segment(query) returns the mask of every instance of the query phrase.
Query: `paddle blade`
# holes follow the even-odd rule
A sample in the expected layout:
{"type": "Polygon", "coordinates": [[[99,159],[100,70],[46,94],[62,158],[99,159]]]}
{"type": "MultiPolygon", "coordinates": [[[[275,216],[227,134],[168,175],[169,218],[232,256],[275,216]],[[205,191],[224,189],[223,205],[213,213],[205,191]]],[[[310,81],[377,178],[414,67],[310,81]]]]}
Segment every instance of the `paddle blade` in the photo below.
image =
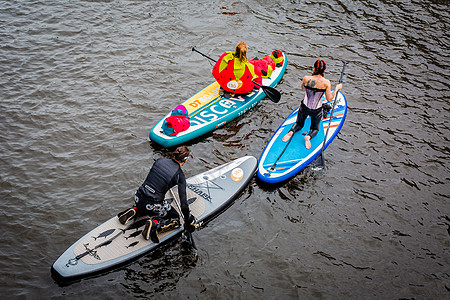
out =
{"type": "Polygon", "coordinates": [[[321,153],[314,161],[312,165],[311,170],[317,172],[321,172],[323,171],[325,162],[323,157],[323,153],[321,153]]]}
{"type": "Polygon", "coordinates": [[[264,90],[263,91],[269,99],[275,103],[277,103],[280,101],[281,97],[281,93],[277,90],[274,88],[267,86],[260,85],[260,84],[254,81],[252,82],[264,90]]]}
{"type": "Polygon", "coordinates": [[[197,250],[197,248],[191,232],[190,232],[187,230],[185,230],[184,233],[186,239],[189,244],[196,250],[197,250]]]}
{"type": "Polygon", "coordinates": [[[268,98],[275,103],[277,103],[280,101],[281,97],[281,93],[277,90],[271,87],[267,86],[261,86],[261,87],[268,98]]]}
{"type": "Polygon", "coordinates": [[[193,237],[192,233],[190,233],[190,241],[192,246],[196,251],[197,249],[194,239],[193,238],[193,237]]]}

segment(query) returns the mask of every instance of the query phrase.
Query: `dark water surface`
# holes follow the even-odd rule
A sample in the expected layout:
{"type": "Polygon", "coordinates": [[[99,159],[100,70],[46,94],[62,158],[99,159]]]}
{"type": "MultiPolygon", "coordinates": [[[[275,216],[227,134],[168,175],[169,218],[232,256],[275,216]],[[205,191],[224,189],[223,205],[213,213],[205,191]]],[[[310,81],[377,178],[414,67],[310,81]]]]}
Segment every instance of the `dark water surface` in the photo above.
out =
{"type": "Polygon", "coordinates": [[[12,298],[87,298],[111,299],[163,297],[175,299],[442,299],[450,297],[449,113],[450,81],[450,18],[448,1],[278,1],[158,1],[0,1],[0,226],[0,295],[12,298]],[[192,46],[215,58],[241,41],[249,43],[249,56],[262,56],[277,48],[286,52],[290,64],[278,88],[283,95],[279,104],[266,100],[234,122],[190,144],[194,156],[184,168],[187,177],[245,155],[259,156],[274,131],[301,99],[300,78],[310,73],[313,62],[320,57],[328,63],[326,76],[336,85],[343,61],[348,61],[343,90],[349,105],[348,116],[340,135],[326,151],[326,170],[321,176],[307,169],[282,186],[268,187],[255,180],[227,211],[195,234],[199,255],[184,251],[178,242],[117,271],[60,288],[50,277],[50,267],[60,254],[77,239],[131,203],[133,193],[145,177],[153,161],[169,152],[147,140],[149,129],[169,111],[212,81],[210,61],[191,51],[192,46]]]}

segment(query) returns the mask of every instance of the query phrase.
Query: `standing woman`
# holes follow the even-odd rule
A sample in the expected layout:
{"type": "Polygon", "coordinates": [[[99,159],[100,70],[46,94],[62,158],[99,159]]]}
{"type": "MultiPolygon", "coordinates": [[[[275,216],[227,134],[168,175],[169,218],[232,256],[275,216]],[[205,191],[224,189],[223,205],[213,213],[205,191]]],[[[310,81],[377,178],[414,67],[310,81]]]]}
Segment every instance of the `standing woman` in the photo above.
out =
{"type": "Polygon", "coordinates": [[[311,145],[310,140],[318,133],[320,122],[322,119],[322,97],[324,93],[327,101],[334,99],[340,89],[342,89],[342,84],[337,84],[333,92],[331,92],[331,82],[323,76],[326,69],[326,64],[324,60],[317,59],[313,66],[313,72],[311,76],[304,76],[301,84],[301,88],[306,91],[303,101],[301,103],[296,122],[289,132],[282,138],[283,142],[287,142],[292,137],[294,133],[303,128],[305,120],[309,115],[311,118],[311,124],[309,133],[304,137],[306,149],[310,149],[311,145]]]}

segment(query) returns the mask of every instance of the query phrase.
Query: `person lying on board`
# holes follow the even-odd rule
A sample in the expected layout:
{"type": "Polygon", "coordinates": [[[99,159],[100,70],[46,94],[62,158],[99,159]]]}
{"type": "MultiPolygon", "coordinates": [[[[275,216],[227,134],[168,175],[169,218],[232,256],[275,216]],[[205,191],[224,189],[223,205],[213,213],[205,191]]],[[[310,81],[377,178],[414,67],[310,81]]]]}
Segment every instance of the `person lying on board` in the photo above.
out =
{"type": "Polygon", "coordinates": [[[273,70],[283,64],[284,58],[282,52],[279,50],[274,50],[271,55],[266,55],[263,59],[259,60],[255,58],[251,60],[247,60],[248,45],[243,42],[239,42],[236,46],[235,51],[229,51],[224,53],[217,61],[213,68],[212,73],[214,77],[221,87],[220,94],[230,93],[245,94],[250,92],[254,89],[259,89],[259,87],[252,82],[254,81],[261,85],[262,83],[262,78],[269,78],[272,74],[273,70]]]}
{"type": "Polygon", "coordinates": [[[151,239],[154,243],[159,243],[159,233],[174,229],[180,226],[180,215],[164,198],[169,189],[178,184],[178,192],[181,205],[181,209],[185,222],[185,229],[191,232],[195,230],[195,219],[190,213],[186,195],[186,181],[185,176],[181,168],[186,162],[190,154],[190,149],[186,146],[179,146],[173,153],[171,158],[160,158],[155,161],[144,182],[135,193],[135,205],[132,207],[118,214],[119,222],[124,225],[132,219],[142,216],[148,216],[150,217],[145,226],[142,235],[146,240],[151,239]]]}
{"type": "Polygon", "coordinates": [[[283,137],[282,141],[287,142],[292,137],[294,133],[303,128],[305,120],[309,115],[311,118],[311,124],[309,133],[304,137],[306,149],[310,149],[311,145],[310,140],[318,133],[320,122],[322,119],[323,114],[322,105],[322,97],[324,93],[328,102],[334,99],[340,89],[342,89],[342,84],[337,84],[333,92],[331,92],[331,82],[323,76],[326,69],[326,64],[324,60],[317,59],[313,66],[313,72],[311,76],[304,76],[301,83],[301,88],[306,91],[304,98],[299,108],[296,122],[287,134],[283,137]]]}

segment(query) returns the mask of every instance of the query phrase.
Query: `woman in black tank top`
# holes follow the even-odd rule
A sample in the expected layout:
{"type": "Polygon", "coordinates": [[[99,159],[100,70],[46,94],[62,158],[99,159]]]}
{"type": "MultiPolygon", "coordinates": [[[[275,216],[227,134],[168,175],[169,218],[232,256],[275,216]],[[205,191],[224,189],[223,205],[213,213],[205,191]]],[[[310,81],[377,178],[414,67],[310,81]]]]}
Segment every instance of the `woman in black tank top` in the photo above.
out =
{"type": "Polygon", "coordinates": [[[326,67],[326,63],[322,60],[317,60],[313,66],[313,74],[310,76],[304,76],[301,85],[302,89],[306,91],[304,98],[299,109],[296,122],[288,133],[282,139],[285,143],[292,137],[294,133],[303,128],[305,120],[309,115],[311,118],[311,124],[309,133],[304,138],[305,142],[305,146],[308,150],[311,146],[310,140],[318,133],[320,122],[323,116],[322,111],[322,96],[325,94],[327,101],[331,101],[335,97],[337,92],[342,88],[342,84],[338,84],[333,92],[331,92],[331,85],[330,81],[324,78],[324,74],[326,67]]]}

